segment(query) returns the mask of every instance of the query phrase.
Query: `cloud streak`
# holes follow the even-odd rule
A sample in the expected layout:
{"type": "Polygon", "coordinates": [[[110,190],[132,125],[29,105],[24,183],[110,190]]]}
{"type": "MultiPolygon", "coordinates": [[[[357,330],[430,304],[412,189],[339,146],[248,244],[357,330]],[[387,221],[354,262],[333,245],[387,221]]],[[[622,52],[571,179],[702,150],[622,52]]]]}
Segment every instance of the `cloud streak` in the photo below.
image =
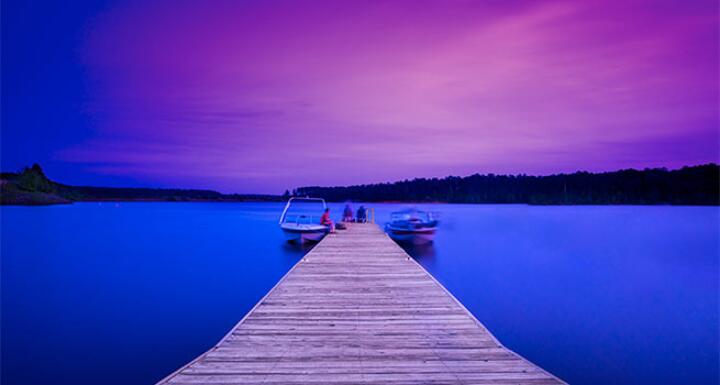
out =
{"type": "Polygon", "coordinates": [[[713,2],[632,2],[620,5],[603,2],[423,2],[393,1],[363,2],[213,2],[208,4],[172,1],[149,5],[139,2],[113,8],[98,16],[89,28],[83,50],[92,98],[86,107],[96,123],[94,138],[59,153],[62,159],[96,166],[98,172],[144,176],[155,183],[209,186],[228,191],[275,192],[298,185],[360,183],[421,176],[491,172],[547,173],[577,169],[604,170],[622,167],[673,166],[718,160],[717,4],[713,2]],[[672,139],[684,144],[682,149],[668,149],[672,139]]]}

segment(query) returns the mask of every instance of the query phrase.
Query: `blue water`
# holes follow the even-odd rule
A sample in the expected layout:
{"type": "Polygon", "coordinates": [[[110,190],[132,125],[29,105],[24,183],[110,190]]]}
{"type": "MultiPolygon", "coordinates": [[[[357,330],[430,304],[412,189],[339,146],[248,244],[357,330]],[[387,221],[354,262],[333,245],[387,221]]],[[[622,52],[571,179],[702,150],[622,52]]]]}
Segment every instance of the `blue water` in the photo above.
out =
{"type": "MultiPolygon", "coordinates": [[[[284,244],[276,222],[283,205],[271,203],[88,203],[65,206],[37,207],[1,207],[1,384],[151,384],[213,346],[275,283],[307,250],[284,244]]],[[[720,216],[717,208],[652,206],[554,207],[501,205],[419,205],[441,213],[442,225],[434,246],[407,250],[471,310],[504,344],[572,384],[713,384],[718,382],[718,271],[720,216]]],[[[374,205],[378,219],[384,219],[400,205],[374,205]]],[[[338,216],[342,205],[333,205],[333,213],[338,216]]]]}

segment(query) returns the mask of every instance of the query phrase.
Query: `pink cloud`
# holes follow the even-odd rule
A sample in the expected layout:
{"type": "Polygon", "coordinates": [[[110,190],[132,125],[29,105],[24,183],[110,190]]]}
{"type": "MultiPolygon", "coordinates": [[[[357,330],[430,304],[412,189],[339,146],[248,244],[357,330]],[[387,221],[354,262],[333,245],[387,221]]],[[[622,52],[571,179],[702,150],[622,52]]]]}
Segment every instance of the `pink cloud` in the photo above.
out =
{"type": "Polygon", "coordinates": [[[360,183],[412,177],[483,172],[517,172],[548,173],[578,169],[603,170],[621,167],[670,166],[718,160],[718,147],[701,144],[718,140],[718,15],[716,2],[634,2],[622,5],[601,2],[529,2],[509,5],[462,1],[442,2],[265,2],[163,2],[151,5],[138,2],[100,14],[88,30],[84,53],[93,99],[87,108],[96,123],[95,137],[58,155],[65,160],[98,165],[99,172],[142,174],[162,184],[205,185],[226,190],[275,192],[298,185],[360,183]],[[668,151],[667,140],[676,141],[683,151],[668,151]]]}

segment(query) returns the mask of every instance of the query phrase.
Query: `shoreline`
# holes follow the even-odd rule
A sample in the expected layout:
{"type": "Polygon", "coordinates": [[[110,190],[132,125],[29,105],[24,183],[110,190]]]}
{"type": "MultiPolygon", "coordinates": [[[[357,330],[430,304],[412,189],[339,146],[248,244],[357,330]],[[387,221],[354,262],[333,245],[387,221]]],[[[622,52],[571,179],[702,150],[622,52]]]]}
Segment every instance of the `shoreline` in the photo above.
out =
{"type": "MultiPolygon", "coordinates": [[[[587,207],[624,206],[631,206],[648,207],[652,206],[661,207],[720,207],[720,205],[714,204],[682,204],[660,203],[650,203],[646,204],[638,203],[592,203],[544,204],[522,203],[490,202],[475,203],[461,202],[425,201],[350,201],[354,204],[362,203],[364,204],[413,205],[427,204],[442,205],[469,205],[476,206],[483,205],[496,206],[500,205],[507,206],[559,207],[574,207],[583,206],[587,207]]],[[[210,199],[148,199],[92,199],[71,201],[37,202],[24,203],[20,202],[4,202],[0,203],[0,207],[5,206],[23,207],[34,206],[70,205],[76,203],[217,203],[221,204],[226,203],[284,203],[284,200],[242,200],[224,199],[220,200],[210,199]]],[[[340,204],[348,202],[346,201],[327,201],[327,203],[335,203],[340,204]]]]}
{"type": "Polygon", "coordinates": [[[302,187],[281,195],[267,194],[227,194],[212,190],[165,188],[138,188],[79,186],[66,185],[49,179],[37,163],[17,173],[0,173],[0,205],[35,205],[68,204],[74,202],[282,202],[293,196],[310,196],[324,199],[328,202],[352,202],[410,204],[522,204],[534,206],[602,206],[610,205],[673,206],[720,206],[720,166],[712,164],[685,167],[675,170],[660,169],[628,170],[593,174],[584,172],[543,176],[477,174],[465,177],[455,177],[405,180],[392,183],[331,187],[302,187]]]}

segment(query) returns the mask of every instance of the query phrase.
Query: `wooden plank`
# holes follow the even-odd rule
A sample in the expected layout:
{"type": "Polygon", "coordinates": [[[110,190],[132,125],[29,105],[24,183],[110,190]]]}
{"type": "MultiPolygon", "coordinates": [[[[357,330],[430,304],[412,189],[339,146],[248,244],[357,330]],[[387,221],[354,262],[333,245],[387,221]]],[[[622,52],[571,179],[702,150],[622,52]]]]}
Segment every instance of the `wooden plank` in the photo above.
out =
{"type": "Polygon", "coordinates": [[[162,380],[157,384],[484,384],[559,384],[563,382],[500,344],[485,327],[429,274],[374,224],[351,224],[349,229],[328,236],[316,246],[213,348],[162,380]]]}

